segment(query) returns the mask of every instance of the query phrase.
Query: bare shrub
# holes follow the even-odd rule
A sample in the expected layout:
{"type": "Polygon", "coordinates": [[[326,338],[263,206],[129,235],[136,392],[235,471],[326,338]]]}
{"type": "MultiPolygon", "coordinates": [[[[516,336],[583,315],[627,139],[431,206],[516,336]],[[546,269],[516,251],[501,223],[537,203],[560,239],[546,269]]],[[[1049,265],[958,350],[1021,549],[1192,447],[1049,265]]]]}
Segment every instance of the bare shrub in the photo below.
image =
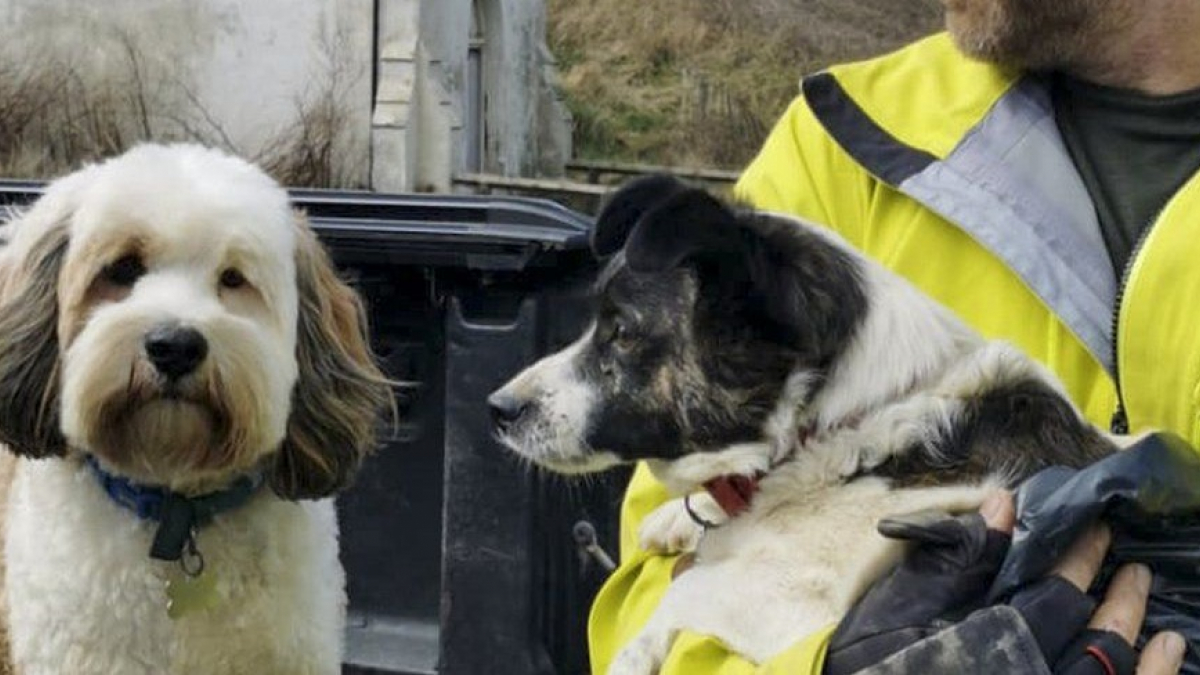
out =
{"type": "Polygon", "coordinates": [[[321,61],[320,73],[324,74],[296,99],[294,119],[265,142],[254,159],[284,185],[327,188],[366,187],[357,183],[352,160],[344,155],[351,126],[350,115],[345,103],[358,79],[357,74],[346,71],[344,55],[348,47],[345,35],[334,34],[321,41],[318,57],[321,61]]]}
{"type": "Polygon", "coordinates": [[[338,156],[341,138],[347,132],[348,118],[343,102],[345,81],[333,76],[300,99],[296,106],[295,117],[252,152],[234,142],[218,120],[186,84],[171,75],[151,72],[132,39],[119,38],[125,60],[122,68],[111,68],[102,76],[57,54],[39,54],[20,59],[0,57],[0,176],[8,178],[47,178],[69,172],[82,164],[120,153],[139,142],[150,140],[195,142],[218,147],[258,162],[282,184],[300,187],[355,187],[346,159],[338,156]]]}
{"type": "Polygon", "coordinates": [[[346,187],[350,181],[345,165],[338,154],[340,136],[346,128],[346,115],[344,107],[339,104],[331,90],[310,102],[299,106],[293,123],[274,136],[257,156],[256,161],[269,173],[285,185],[313,187],[346,187]]]}
{"type": "Polygon", "coordinates": [[[138,123],[140,99],[130,89],[86,82],[70,64],[52,61],[35,64],[7,64],[0,66],[0,168],[7,177],[35,178],[61,173],[81,163],[118,152],[133,143],[149,136],[149,128],[138,123]]]}

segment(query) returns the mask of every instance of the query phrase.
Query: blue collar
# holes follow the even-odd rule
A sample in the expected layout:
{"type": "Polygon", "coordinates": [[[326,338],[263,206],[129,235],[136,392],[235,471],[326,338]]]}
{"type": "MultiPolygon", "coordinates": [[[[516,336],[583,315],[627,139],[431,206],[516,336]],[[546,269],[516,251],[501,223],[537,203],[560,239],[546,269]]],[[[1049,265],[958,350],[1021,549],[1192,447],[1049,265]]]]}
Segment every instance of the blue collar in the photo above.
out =
{"type": "Polygon", "coordinates": [[[91,454],[85,456],[85,460],[109,498],[116,504],[134,513],[139,519],[157,521],[158,525],[150,553],[150,557],[162,560],[180,560],[186,544],[194,547],[194,534],[196,530],[210,523],[217,514],[238,508],[250,500],[265,483],[265,478],[261,471],[239,477],[225,490],[191,497],[180,494],[162,487],[142,485],[105,471],[91,454]]]}

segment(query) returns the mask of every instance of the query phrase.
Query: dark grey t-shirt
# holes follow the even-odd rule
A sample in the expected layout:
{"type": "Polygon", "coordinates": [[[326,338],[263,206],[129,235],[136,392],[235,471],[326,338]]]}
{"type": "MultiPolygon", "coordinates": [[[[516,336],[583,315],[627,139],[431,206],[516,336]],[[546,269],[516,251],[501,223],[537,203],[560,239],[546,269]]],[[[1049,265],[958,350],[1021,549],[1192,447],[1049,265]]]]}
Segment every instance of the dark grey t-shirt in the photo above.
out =
{"type": "Polygon", "coordinates": [[[1051,83],[1057,123],[1068,150],[1095,204],[1103,237],[1116,273],[1120,276],[1128,258],[1144,229],[1153,222],[1169,199],[1183,183],[1200,169],[1200,89],[1172,96],[1154,97],[1127,90],[1102,87],[1058,75],[1051,83]]]}

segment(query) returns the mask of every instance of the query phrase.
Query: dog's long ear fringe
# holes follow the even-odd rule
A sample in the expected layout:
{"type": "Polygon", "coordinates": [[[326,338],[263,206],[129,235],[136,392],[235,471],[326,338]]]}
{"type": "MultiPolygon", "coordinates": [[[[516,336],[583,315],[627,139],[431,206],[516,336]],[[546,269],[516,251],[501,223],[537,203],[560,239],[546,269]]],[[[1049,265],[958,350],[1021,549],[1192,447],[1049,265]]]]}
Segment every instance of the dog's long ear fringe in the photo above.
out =
{"type": "Polygon", "coordinates": [[[54,224],[34,243],[23,260],[9,261],[18,268],[7,271],[3,302],[0,308],[0,440],[17,454],[32,457],[46,457],[64,454],[67,446],[60,427],[59,398],[59,379],[60,359],[57,326],[58,315],[57,286],[68,245],[68,228],[64,222],[54,224]]]}
{"type": "Polygon", "coordinates": [[[324,249],[298,214],[297,279],[300,305],[297,344],[299,376],[293,395],[287,435],[269,478],[273,491],[287,499],[314,499],[328,496],[348,486],[364,457],[374,448],[380,420],[387,410],[396,413],[391,384],[377,365],[368,343],[366,314],[358,294],[340,280],[324,249]]]}
{"type": "Polygon", "coordinates": [[[591,247],[594,255],[601,259],[608,258],[624,246],[630,233],[646,213],[677,194],[689,189],[687,185],[673,176],[665,174],[656,174],[635,179],[626,183],[609,198],[598,215],[591,237],[591,247]]]}

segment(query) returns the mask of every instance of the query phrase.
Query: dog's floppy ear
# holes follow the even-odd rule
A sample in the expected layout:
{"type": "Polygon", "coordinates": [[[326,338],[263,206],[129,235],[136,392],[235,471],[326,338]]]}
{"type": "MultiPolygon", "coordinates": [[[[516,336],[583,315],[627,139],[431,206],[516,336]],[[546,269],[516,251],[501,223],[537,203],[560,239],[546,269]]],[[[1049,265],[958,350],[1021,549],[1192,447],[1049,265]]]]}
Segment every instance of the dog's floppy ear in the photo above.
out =
{"type": "Polygon", "coordinates": [[[626,262],[632,271],[649,273],[689,266],[696,269],[702,297],[726,307],[739,307],[767,339],[812,353],[817,359],[832,352],[849,334],[867,302],[862,294],[857,263],[847,253],[800,224],[749,211],[738,211],[701,189],[687,189],[672,196],[644,214],[625,244],[626,262]]]}
{"type": "Polygon", "coordinates": [[[675,177],[667,174],[656,174],[635,179],[626,183],[608,199],[598,215],[591,236],[591,249],[597,258],[604,259],[614,254],[624,246],[631,231],[646,213],[678,193],[689,189],[684,183],[675,177]]]}
{"type": "Polygon", "coordinates": [[[722,202],[705,191],[697,188],[685,188],[670,195],[643,214],[625,242],[626,263],[636,272],[661,272],[676,268],[688,261],[719,258],[738,263],[743,262],[745,242],[735,213],[722,202]]]}
{"type": "Polygon", "coordinates": [[[367,339],[366,315],[359,296],[339,278],[330,260],[301,215],[297,213],[297,278],[299,301],[297,352],[299,375],[293,394],[287,434],[270,476],[273,491],[286,499],[314,499],[328,496],[347,486],[365,455],[375,447],[377,426],[382,414],[394,405],[390,384],[377,365],[367,339]]]}
{"type": "Polygon", "coordinates": [[[68,245],[68,229],[66,217],[56,218],[50,223],[41,222],[56,214],[47,214],[36,207],[26,216],[30,221],[19,226],[44,230],[22,251],[6,251],[0,291],[0,441],[17,454],[32,457],[64,455],[67,445],[60,428],[59,398],[60,351],[57,330],[59,311],[57,297],[58,283],[68,245]]]}

